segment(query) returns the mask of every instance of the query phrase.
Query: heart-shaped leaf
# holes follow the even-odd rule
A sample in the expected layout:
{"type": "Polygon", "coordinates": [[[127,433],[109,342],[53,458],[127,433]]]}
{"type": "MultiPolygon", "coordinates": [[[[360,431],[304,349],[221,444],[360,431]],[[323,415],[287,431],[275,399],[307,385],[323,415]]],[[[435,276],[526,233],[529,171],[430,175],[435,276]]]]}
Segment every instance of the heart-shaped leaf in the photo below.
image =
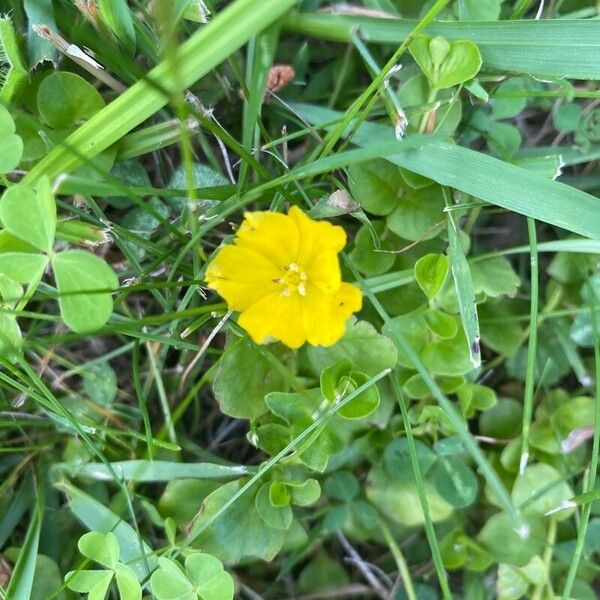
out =
{"type": "Polygon", "coordinates": [[[5,174],[10,172],[18,166],[23,152],[23,142],[20,136],[15,134],[15,124],[9,112],[4,106],[0,104],[0,173],[5,174]]]}
{"type": "Polygon", "coordinates": [[[88,593],[88,600],[104,600],[113,577],[112,571],[100,570],[84,570],[77,572],[70,572],[64,577],[68,588],[73,591],[81,593],[88,593]]]}
{"type": "Polygon", "coordinates": [[[79,539],[78,547],[81,554],[95,561],[108,569],[114,569],[119,559],[120,550],[118,542],[114,534],[110,532],[105,534],[97,531],[93,531],[85,534],[79,539]]]}
{"type": "Polygon", "coordinates": [[[59,301],[62,317],[66,324],[77,333],[86,333],[96,330],[104,325],[111,315],[113,304],[110,290],[115,290],[118,286],[118,278],[112,269],[104,260],[88,252],[77,250],[68,250],[55,256],[52,263],[59,295],[59,301]]]}
{"type": "Polygon", "coordinates": [[[10,187],[3,195],[0,201],[0,219],[8,231],[18,238],[29,243],[44,252],[49,252],[53,246],[56,228],[56,206],[49,180],[45,178],[39,182],[37,191],[25,184],[18,184],[10,187]]]}
{"type": "Polygon", "coordinates": [[[152,592],[158,600],[197,600],[197,595],[192,584],[174,561],[161,557],[158,562],[160,567],[151,575],[151,584],[152,592]]]}
{"type": "Polygon", "coordinates": [[[115,569],[116,581],[121,600],[141,600],[142,594],[142,589],[134,572],[128,567],[122,563],[117,563],[115,569]]]}
{"type": "Polygon", "coordinates": [[[48,260],[46,256],[39,254],[34,254],[15,252],[9,252],[5,253],[0,253],[0,273],[20,284],[28,284],[40,277],[46,267],[48,260]]]}
{"type": "Polygon", "coordinates": [[[224,570],[222,563],[215,557],[209,554],[199,552],[189,555],[185,562],[185,566],[188,576],[194,584],[200,597],[204,600],[232,600],[234,593],[234,585],[232,577],[228,572],[224,570]]]}
{"type": "Polygon", "coordinates": [[[411,54],[429,81],[432,87],[436,89],[442,89],[451,87],[472,79],[479,71],[483,62],[478,48],[473,42],[466,40],[459,40],[449,43],[444,38],[427,36],[423,35],[414,40],[409,47],[411,54]]]}

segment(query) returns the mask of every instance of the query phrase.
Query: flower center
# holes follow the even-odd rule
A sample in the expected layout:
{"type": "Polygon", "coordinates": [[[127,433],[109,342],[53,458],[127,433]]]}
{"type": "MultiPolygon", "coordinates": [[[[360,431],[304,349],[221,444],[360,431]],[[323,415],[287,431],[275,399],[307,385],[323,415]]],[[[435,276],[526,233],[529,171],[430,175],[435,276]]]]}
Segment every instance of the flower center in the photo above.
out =
{"type": "Polygon", "coordinates": [[[281,296],[287,297],[293,293],[297,293],[301,296],[306,296],[306,288],[307,274],[294,262],[284,267],[285,275],[275,280],[282,287],[281,296]]]}

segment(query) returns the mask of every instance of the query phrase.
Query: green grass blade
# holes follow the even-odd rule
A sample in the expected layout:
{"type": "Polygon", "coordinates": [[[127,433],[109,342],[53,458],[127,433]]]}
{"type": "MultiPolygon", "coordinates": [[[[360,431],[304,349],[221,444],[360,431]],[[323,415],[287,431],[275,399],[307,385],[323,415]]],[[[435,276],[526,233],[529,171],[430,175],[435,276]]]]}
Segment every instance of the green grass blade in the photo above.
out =
{"type": "Polygon", "coordinates": [[[529,435],[533,414],[533,407],[536,369],[539,291],[538,259],[536,226],[534,219],[528,218],[527,222],[530,247],[530,311],[529,338],[527,350],[527,362],[525,388],[523,405],[522,438],[519,472],[523,474],[529,459],[529,435]]]}
{"type": "MultiPolygon", "coordinates": [[[[452,213],[447,212],[447,229],[449,245],[448,251],[453,279],[458,301],[461,320],[469,346],[470,358],[473,368],[477,368],[481,365],[480,332],[474,286],[468,262],[459,235],[459,230],[452,213]]],[[[449,206],[447,190],[443,189],[447,204],[449,206]]]]}
{"type": "MultiPolygon", "coordinates": [[[[111,462],[112,469],[126,481],[147,482],[162,482],[185,478],[194,478],[210,480],[233,479],[241,477],[250,473],[245,466],[227,466],[209,463],[178,463],[166,461],[135,460],[111,462]]],[[[99,463],[88,463],[80,469],[73,470],[69,464],[57,464],[56,468],[63,470],[71,475],[79,477],[81,476],[101,481],[113,481],[113,477],[106,465],[99,463]]]]}
{"type": "Polygon", "coordinates": [[[132,129],[146,120],[170,101],[170,95],[184,90],[206,74],[238,49],[252,37],[286,12],[298,0],[264,0],[258,3],[254,0],[238,0],[221,12],[204,28],[199,31],[177,49],[177,60],[180,67],[176,79],[172,72],[170,61],[164,61],[150,71],[145,79],[139,81],[88,121],[32,168],[23,180],[31,184],[44,175],[54,178],[59,174],[71,172],[86,159],[90,159],[117,141],[132,129]]]}
{"type": "Polygon", "coordinates": [[[43,493],[38,489],[38,497],[27,532],[26,536],[6,591],[6,599],[17,600],[29,600],[31,596],[40,536],[43,517],[43,493]]]}
{"type": "MultiPolygon", "coordinates": [[[[434,22],[427,26],[425,33],[434,36],[442,36],[449,40],[471,40],[479,46],[485,68],[513,72],[521,72],[558,78],[589,79],[600,79],[600,20],[561,20],[535,20],[488,22],[434,22]]],[[[293,13],[286,18],[284,26],[288,31],[318,38],[342,42],[351,42],[351,30],[360,30],[362,37],[372,43],[398,44],[405,40],[415,26],[416,21],[401,19],[382,19],[363,16],[293,13]]]]}
{"type": "MultiPolygon", "coordinates": [[[[457,189],[490,203],[593,239],[600,239],[600,199],[561,183],[479,152],[444,141],[434,136],[408,136],[404,142],[396,142],[392,128],[372,123],[363,123],[352,138],[353,143],[364,148],[347,152],[313,163],[308,169],[324,172],[331,169],[334,164],[338,167],[379,157],[438,182],[443,185],[457,189]]],[[[339,117],[341,113],[310,105],[294,105],[295,109],[311,123],[316,125],[339,117]]]]}

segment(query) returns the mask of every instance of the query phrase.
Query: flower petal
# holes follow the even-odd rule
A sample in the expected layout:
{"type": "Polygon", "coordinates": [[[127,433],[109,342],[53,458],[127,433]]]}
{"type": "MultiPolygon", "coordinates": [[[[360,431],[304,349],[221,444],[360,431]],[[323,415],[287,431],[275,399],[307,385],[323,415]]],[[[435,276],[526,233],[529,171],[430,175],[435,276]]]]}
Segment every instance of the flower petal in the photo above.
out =
{"type": "Polygon", "coordinates": [[[270,337],[279,340],[290,348],[299,348],[306,340],[302,319],[301,296],[294,294],[283,296],[279,292],[263,298],[242,312],[238,320],[240,326],[246,330],[256,343],[266,343],[270,337]]]}
{"type": "Polygon", "coordinates": [[[292,206],[287,214],[294,220],[298,227],[300,236],[297,258],[296,262],[300,265],[307,271],[311,270],[313,262],[324,253],[328,252],[336,254],[345,246],[346,240],[346,234],[343,228],[331,224],[325,221],[315,221],[308,216],[298,207],[292,206]]]}
{"type": "Polygon", "coordinates": [[[337,293],[333,294],[326,294],[315,286],[310,286],[307,290],[307,294],[303,299],[303,324],[307,339],[311,345],[330,346],[334,344],[342,338],[345,332],[347,320],[353,312],[360,310],[362,303],[362,296],[360,290],[351,284],[342,283],[337,293]]]}
{"type": "Polygon", "coordinates": [[[256,212],[246,212],[244,220],[237,232],[236,245],[251,249],[266,257],[281,268],[285,267],[296,260],[299,242],[299,231],[295,221],[288,216],[283,214],[269,211],[260,211],[256,212]]]}
{"type": "Polygon", "coordinates": [[[206,279],[208,287],[217,291],[226,301],[231,310],[244,310],[262,298],[280,290],[280,286],[274,281],[281,276],[281,272],[270,260],[253,250],[235,245],[227,245],[220,249],[209,265],[206,272],[206,279]]]}

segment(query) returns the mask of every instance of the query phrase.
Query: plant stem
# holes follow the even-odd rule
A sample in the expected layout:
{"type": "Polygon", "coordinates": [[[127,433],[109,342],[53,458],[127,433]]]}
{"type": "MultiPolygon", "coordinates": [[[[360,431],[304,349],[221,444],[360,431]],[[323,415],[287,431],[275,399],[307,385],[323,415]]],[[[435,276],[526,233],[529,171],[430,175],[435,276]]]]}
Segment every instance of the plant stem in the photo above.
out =
{"type": "Polygon", "coordinates": [[[381,520],[379,525],[396,563],[408,600],[417,600],[417,596],[414,587],[407,562],[399,546],[396,542],[389,528],[383,520],[381,520]]]}

